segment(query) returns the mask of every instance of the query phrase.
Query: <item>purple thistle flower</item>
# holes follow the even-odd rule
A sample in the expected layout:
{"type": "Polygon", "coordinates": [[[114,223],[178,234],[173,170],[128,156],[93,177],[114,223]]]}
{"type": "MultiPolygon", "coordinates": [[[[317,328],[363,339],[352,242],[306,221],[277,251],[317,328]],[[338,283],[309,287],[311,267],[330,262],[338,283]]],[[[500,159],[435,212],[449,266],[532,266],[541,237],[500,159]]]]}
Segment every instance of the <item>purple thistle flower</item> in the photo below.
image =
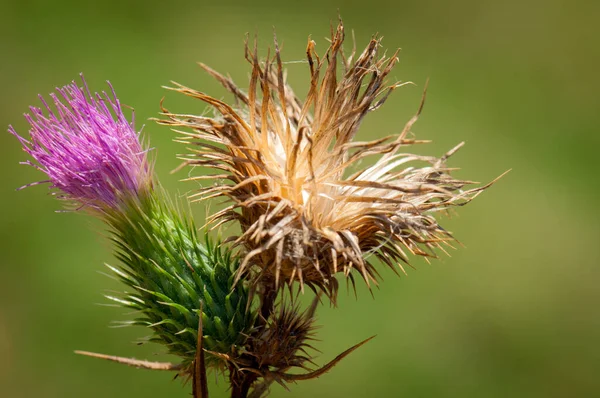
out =
{"type": "Polygon", "coordinates": [[[112,93],[112,99],[105,93],[91,95],[85,80],[81,77],[85,88],[79,88],[75,82],[62,88],[57,88],[55,93],[50,94],[56,108],[54,112],[41,95],[39,97],[47,112],[46,116],[41,108],[30,107],[31,115],[25,114],[26,119],[30,125],[30,140],[23,138],[10,125],[8,131],[19,139],[25,152],[31,155],[37,164],[31,161],[22,162],[36,168],[47,174],[50,179],[25,186],[48,182],[63,192],[58,197],[74,201],[81,205],[96,208],[117,208],[120,199],[137,196],[152,186],[151,168],[147,160],[147,151],[140,143],[139,134],[135,132],[133,120],[130,124],[123,114],[120,103],[115,94],[113,87],[108,83],[112,93]]]}

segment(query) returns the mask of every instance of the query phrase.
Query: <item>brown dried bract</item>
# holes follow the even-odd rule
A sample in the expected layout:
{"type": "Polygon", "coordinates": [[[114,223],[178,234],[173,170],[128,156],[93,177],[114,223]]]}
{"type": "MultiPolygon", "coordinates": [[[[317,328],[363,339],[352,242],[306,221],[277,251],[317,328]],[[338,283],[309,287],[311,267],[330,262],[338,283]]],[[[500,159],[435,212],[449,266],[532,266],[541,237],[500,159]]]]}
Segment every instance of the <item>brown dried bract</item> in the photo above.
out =
{"type": "Polygon", "coordinates": [[[280,311],[271,314],[262,326],[258,327],[247,340],[243,349],[234,356],[226,355],[221,356],[229,365],[232,388],[232,396],[238,396],[236,390],[247,391],[253,387],[253,391],[250,397],[260,397],[267,392],[271,383],[276,382],[287,388],[286,383],[317,378],[330,370],[349,354],[375,337],[375,335],[349,348],[323,366],[315,370],[310,370],[310,365],[315,365],[308,350],[316,350],[310,345],[314,332],[314,316],[317,306],[320,302],[320,294],[314,298],[311,306],[301,313],[297,304],[290,303],[286,304],[282,302],[277,305],[280,311]],[[294,368],[302,368],[306,373],[287,373],[294,368]]]}
{"type": "Polygon", "coordinates": [[[200,65],[235,96],[236,105],[232,106],[201,92],[176,84],[173,90],[208,103],[218,112],[215,117],[174,114],[163,108],[161,124],[186,128],[179,141],[194,145],[184,164],[204,166],[217,170],[215,174],[192,177],[191,180],[208,180],[214,183],[191,196],[196,199],[228,197],[232,204],[213,216],[211,221],[216,226],[229,221],[239,221],[243,233],[235,240],[245,248],[245,257],[237,275],[260,285],[280,286],[295,282],[325,291],[334,301],[338,285],[334,275],[341,272],[354,283],[352,270],[356,270],[368,285],[375,282],[377,274],[371,259],[377,258],[394,270],[410,260],[408,255],[435,256],[434,249],[443,250],[452,240],[451,234],[438,225],[433,213],[467,203],[489,185],[468,189],[463,188],[474,182],[453,178],[446,164],[448,157],[461,147],[461,143],[440,158],[406,153],[403,148],[422,142],[413,139],[410,131],[419,116],[423,103],[399,134],[366,142],[353,141],[363,117],[383,104],[391,92],[404,83],[386,84],[386,78],[398,60],[395,53],[390,57],[380,54],[381,39],[375,36],[356,60],[354,51],[346,56],[343,51],[344,29],[341,22],[331,33],[331,44],[322,58],[317,55],[314,41],[309,40],[306,52],[310,74],[310,83],[306,99],[302,102],[287,84],[276,38],[274,55],[261,62],[258,57],[256,43],[251,51],[246,43],[246,58],[253,68],[247,94],[228,78],[202,64],[200,65]],[[357,168],[358,162],[369,156],[379,157],[372,165],[362,169],[357,168]]]}

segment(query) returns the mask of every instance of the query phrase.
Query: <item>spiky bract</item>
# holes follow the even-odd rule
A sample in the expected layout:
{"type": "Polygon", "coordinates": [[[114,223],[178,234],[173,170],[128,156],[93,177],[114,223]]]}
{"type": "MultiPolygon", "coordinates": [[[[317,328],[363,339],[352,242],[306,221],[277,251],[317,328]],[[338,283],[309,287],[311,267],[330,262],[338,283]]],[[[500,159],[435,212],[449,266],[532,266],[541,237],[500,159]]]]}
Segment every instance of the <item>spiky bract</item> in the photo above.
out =
{"type": "Polygon", "coordinates": [[[336,30],[332,30],[331,43],[324,57],[320,58],[314,50],[315,43],[310,39],[306,50],[310,72],[310,84],[305,101],[299,100],[285,81],[278,45],[275,40],[275,56],[259,63],[255,44],[253,53],[246,49],[246,58],[253,67],[247,95],[229,79],[208,68],[203,67],[235,95],[237,107],[233,107],[204,93],[179,85],[174,90],[209,103],[219,114],[214,117],[180,115],[164,110],[163,124],[192,129],[181,137],[181,141],[195,145],[190,155],[184,157],[185,164],[211,167],[219,171],[217,175],[196,177],[200,179],[213,178],[215,184],[192,196],[202,198],[221,196],[229,197],[233,204],[214,216],[222,222],[238,220],[244,232],[236,240],[247,249],[238,276],[248,272],[257,280],[278,285],[298,280],[303,284],[320,287],[333,299],[338,285],[333,275],[340,271],[352,279],[351,270],[356,269],[367,283],[374,281],[377,274],[368,256],[372,254],[393,268],[409,259],[407,253],[430,256],[450,240],[450,234],[439,225],[432,213],[469,202],[485,187],[463,190],[470,182],[451,177],[445,161],[460,145],[440,158],[405,153],[400,149],[419,142],[411,138],[410,131],[419,114],[412,118],[398,135],[365,142],[352,142],[363,117],[383,104],[390,93],[403,83],[386,85],[385,80],[397,61],[396,54],[389,58],[379,55],[380,38],[373,38],[359,57],[354,60],[354,52],[345,57],[342,47],[344,32],[341,22],[336,30]],[[354,170],[361,160],[372,155],[380,155],[373,165],[361,170],[354,170]]]}
{"type": "Polygon", "coordinates": [[[204,346],[207,350],[227,354],[237,345],[244,342],[246,335],[253,326],[253,315],[248,310],[248,290],[241,284],[232,289],[235,271],[240,263],[228,251],[211,242],[208,236],[203,245],[199,242],[193,224],[183,219],[167,202],[157,199],[155,194],[142,200],[130,203],[124,217],[120,214],[107,217],[113,231],[114,241],[117,247],[117,256],[123,265],[119,268],[111,267],[124,283],[135,289],[121,297],[109,297],[119,303],[139,311],[141,316],[131,323],[150,327],[154,332],[153,340],[166,344],[170,352],[183,358],[185,363],[191,363],[195,356],[200,308],[202,312],[204,346]]]}

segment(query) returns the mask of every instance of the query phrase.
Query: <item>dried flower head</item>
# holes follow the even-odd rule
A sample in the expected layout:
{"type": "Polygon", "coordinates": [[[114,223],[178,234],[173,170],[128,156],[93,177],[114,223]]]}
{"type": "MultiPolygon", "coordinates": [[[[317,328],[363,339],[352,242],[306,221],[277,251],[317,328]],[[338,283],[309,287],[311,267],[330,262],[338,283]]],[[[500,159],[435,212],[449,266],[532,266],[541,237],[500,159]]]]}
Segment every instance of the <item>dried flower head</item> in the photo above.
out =
{"type": "Polygon", "coordinates": [[[151,168],[147,161],[146,151],[141,144],[132,122],[128,122],[123,114],[121,106],[111,85],[112,99],[106,93],[92,95],[82,77],[84,89],[78,87],[75,82],[62,88],[57,88],[55,93],[50,94],[56,110],[52,109],[44,99],[39,97],[48,115],[41,108],[31,107],[31,114],[24,115],[30,126],[30,140],[20,137],[11,125],[8,131],[17,137],[23,146],[24,151],[31,155],[37,163],[29,161],[23,162],[40,170],[48,175],[49,180],[40,182],[50,182],[52,187],[60,189],[59,197],[76,202],[77,205],[95,208],[116,207],[122,195],[135,196],[151,186],[151,168]]]}
{"type": "Polygon", "coordinates": [[[411,137],[411,129],[419,114],[414,116],[398,135],[367,142],[353,141],[363,117],[383,104],[390,93],[403,83],[386,84],[386,78],[398,60],[395,54],[390,57],[379,53],[381,38],[374,37],[356,60],[354,52],[346,56],[343,50],[344,30],[341,22],[331,33],[331,43],[323,58],[315,53],[315,43],[309,39],[306,51],[310,73],[310,84],[305,100],[301,101],[287,84],[276,38],[274,56],[260,63],[255,44],[252,52],[246,44],[246,59],[253,66],[247,94],[228,78],[203,65],[206,70],[235,95],[236,105],[232,106],[201,92],[177,84],[173,90],[206,102],[219,113],[213,117],[174,114],[163,108],[163,124],[191,129],[183,132],[180,141],[196,145],[184,159],[186,165],[205,166],[218,170],[217,174],[190,178],[194,180],[212,179],[214,184],[193,195],[197,200],[221,196],[231,199],[231,205],[216,214],[212,221],[239,221],[243,232],[236,242],[245,246],[246,254],[238,273],[238,279],[246,273],[259,285],[283,286],[297,280],[303,285],[324,290],[334,300],[337,290],[336,273],[341,272],[354,283],[352,270],[357,270],[367,283],[375,282],[377,274],[371,260],[376,257],[394,269],[409,260],[408,255],[435,256],[434,250],[450,244],[452,236],[439,225],[433,213],[468,202],[488,186],[462,189],[473,182],[453,178],[445,162],[462,144],[439,158],[412,154],[402,151],[406,147],[420,142],[411,137]],[[358,162],[369,156],[380,156],[371,166],[359,170],[358,162]]]}

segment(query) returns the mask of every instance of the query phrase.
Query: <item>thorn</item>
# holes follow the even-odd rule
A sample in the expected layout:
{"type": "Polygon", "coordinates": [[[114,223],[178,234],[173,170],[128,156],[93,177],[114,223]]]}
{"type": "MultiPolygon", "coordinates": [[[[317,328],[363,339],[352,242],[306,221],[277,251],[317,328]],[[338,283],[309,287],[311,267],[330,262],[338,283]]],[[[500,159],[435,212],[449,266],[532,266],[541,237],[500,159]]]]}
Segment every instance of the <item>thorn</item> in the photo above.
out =
{"type": "Polygon", "coordinates": [[[319,377],[324,374],[330,370],[338,363],[348,355],[358,348],[366,343],[376,337],[376,335],[374,335],[344,351],[331,361],[322,367],[312,372],[304,374],[281,374],[283,380],[289,381],[293,381],[306,380],[319,377]]]}
{"type": "Polygon", "coordinates": [[[153,370],[162,370],[175,371],[183,369],[181,364],[175,364],[167,362],[154,362],[143,360],[139,360],[132,358],[128,358],[96,353],[86,351],[76,350],[75,354],[87,356],[111,361],[142,369],[153,370]]]}

